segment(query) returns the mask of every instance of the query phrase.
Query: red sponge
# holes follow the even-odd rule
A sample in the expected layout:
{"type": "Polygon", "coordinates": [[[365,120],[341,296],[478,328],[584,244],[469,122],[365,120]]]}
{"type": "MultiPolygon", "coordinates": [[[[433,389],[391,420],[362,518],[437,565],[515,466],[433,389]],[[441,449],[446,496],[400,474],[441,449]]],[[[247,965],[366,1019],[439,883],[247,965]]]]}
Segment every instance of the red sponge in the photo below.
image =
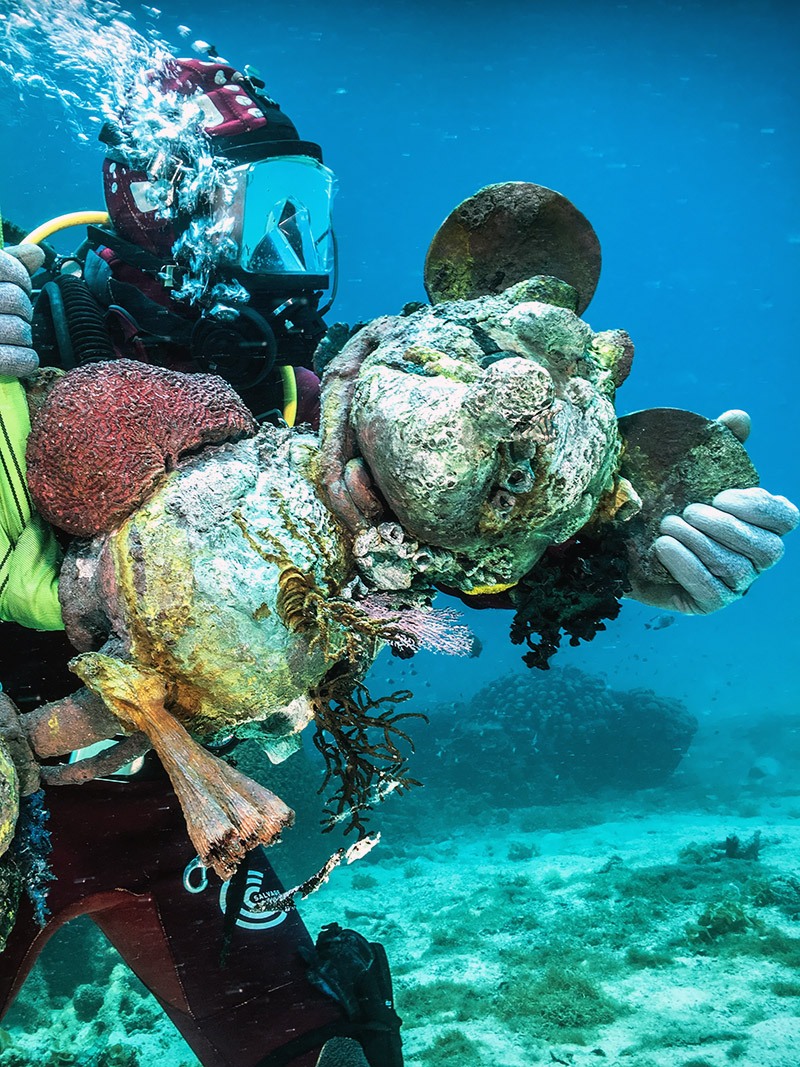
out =
{"type": "Polygon", "coordinates": [[[254,434],[258,428],[249,410],[228,384],[215,375],[178,373],[127,359],[86,365],[70,372],[53,387],[33,425],[27,448],[28,482],[35,505],[47,521],[73,535],[91,536],[116,527],[146,499],[182,455],[204,445],[236,440],[254,434]]]}

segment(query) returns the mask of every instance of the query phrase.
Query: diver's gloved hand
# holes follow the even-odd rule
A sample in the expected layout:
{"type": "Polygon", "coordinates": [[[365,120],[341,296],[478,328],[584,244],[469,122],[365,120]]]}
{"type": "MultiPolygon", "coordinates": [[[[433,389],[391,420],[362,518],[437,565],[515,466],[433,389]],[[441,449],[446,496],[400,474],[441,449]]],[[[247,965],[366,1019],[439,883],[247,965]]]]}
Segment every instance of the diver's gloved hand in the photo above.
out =
{"type": "Polygon", "coordinates": [[[0,250],[0,375],[23,377],[34,372],[39,364],[38,356],[32,347],[31,329],[32,309],[30,298],[32,291],[30,276],[43,265],[44,253],[37,245],[23,244],[0,250]]]}
{"type": "MultiPolygon", "coordinates": [[[[656,555],[681,589],[663,607],[689,614],[708,614],[726,606],[744,594],[759,574],[779,561],[784,551],[782,536],[794,529],[800,520],[799,509],[784,497],[771,494],[761,487],[746,489],[728,489],[716,495],[710,505],[695,503],[686,507],[681,516],[671,515],[665,517],[660,524],[661,535],[654,545],[656,555]]],[[[718,417],[743,442],[749,434],[750,418],[744,411],[729,411],[718,417]]]]}

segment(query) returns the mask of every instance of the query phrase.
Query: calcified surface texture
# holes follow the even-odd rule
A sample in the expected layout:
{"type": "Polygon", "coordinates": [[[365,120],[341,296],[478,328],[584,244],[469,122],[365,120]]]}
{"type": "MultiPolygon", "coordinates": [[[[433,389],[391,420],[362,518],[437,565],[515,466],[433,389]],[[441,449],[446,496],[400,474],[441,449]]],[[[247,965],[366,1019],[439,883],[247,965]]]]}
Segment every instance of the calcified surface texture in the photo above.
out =
{"type": "Polygon", "coordinates": [[[308,708],[288,707],[318,682],[345,645],[344,630],[333,625],[326,630],[326,642],[311,643],[318,630],[299,628],[282,595],[282,576],[293,569],[306,575],[306,590],[329,591],[342,585],[348,572],[335,526],[305,474],[314,452],[314,440],[266,427],[256,438],[208,450],[169,475],[159,490],[116,530],[105,538],[75,544],[65,563],[62,593],[71,638],[81,648],[95,647],[105,638],[138,666],[155,670],[177,686],[177,714],[193,731],[206,735],[222,728],[268,719],[278,736],[306,725],[308,708]]]}
{"type": "MultiPolygon", "coordinates": [[[[412,688],[420,711],[448,702],[434,729],[437,740],[459,725],[476,750],[484,743],[491,756],[464,766],[460,788],[438,789],[438,751],[410,770],[427,784],[377,810],[395,820],[367,859],[335,872],[326,888],[301,906],[311,930],[335,920],[387,945],[404,1026],[406,1067],[709,1067],[799,1067],[800,989],[797,613],[800,573],[797,545],[788,543],[785,560],[739,603],[709,619],[685,619],[627,602],[618,621],[588,647],[561,650],[550,676],[566,662],[605,678],[615,692],[643,687],[687,702],[701,727],[675,777],[656,789],[585,796],[559,778],[557,799],[532,801],[548,738],[515,722],[507,737],[517,752],[502,755],[503,695],[482,713],[472,696],[509,670],[524,675],[519,648],[508,647],[508,613],[470,611],[466,619],[484,643],[477,660],[391,659],[367,682],[376,694],[412,688]],[[765,844],[758,860],[732,859],[714,847],[732,833],[748,842],[758,829],[765,844]]],[[[516,178],[555,183],[596,225],[606,259],[597,297],[585,316],[596,328],[627,324],[638,341],[636,390],[621,392],[618,410],[670,402],[713,417],[731,405],[752,410],[754,450],[767,488],[797,498],[796,398],[797,126],[799,4],[728,4],[721,15],[708,4],[473,4],[416,6],[337,4],[305,5],[212,6],[183,4],[181,13],[235,61],[259,66],[268,87],[344,180],[337,223],[343,266],[333,317],[351,322],[393,311],[418,295],[422,254],[439,219],[481,183],[516,178]]],[[[51,940],[0,1036],[1,1067],[175,1067],[196,1062],[152,1000],[111,954],[88,919],[51,940]]],[[[110,72],[97,65],[88,3],[0,0],[0,12],[27,12],[37,33],[29,63],[14,57],[18,83],[4,95],[2,212],[29,228],[67,208],[95,207],[100,151],[87,145],[78,157],[57,103],[35,94],[36,74],[64,84],[51,52],[58,11],[74,15],[75,43],[60,41],[80,69],[69,87],[87,99],[110,72]]],[[[579,688],[572,708],[546,693],[528,721],[565,736],[601,738],[600,697],[579,688]]],[[[301,829],[301,802],[279,781],[267,781],[299,814],[284,847],[299,859],[283,880],[293,886],[334,848],[315,811],[301,829]]],[[[617,750],[622,769],[643,767],[653,747],[619,743],[610,729],[600,758],[564,750],[564,764],[596,770],[617,750]]],[[[110,75],[126,74],[128,51],[114,45],[110,75]]],[[[273,770],[294,777],[297,754],[273,770]]],[[[642,706],[643,740],[653,719],[649,703],[642,706]]],[[[411,722],[421,756],[425,730],[411,722]]],[[[312,801],[323,772],[303,792],[312,801]]]]}
{"type": "MultiPolygon", "coordinates": [[[[575,291],[555,279],[537,278],[511,287],[499,295],[423,308],[410,316],[379,320],[369,326],[380,342],[363,363],[354,390],[351,418],[362,454],[378,486],[409,538],[434,549],[431,570],[442,580],[465,589],[515,582],[530,568],[547,545],[564,541],[589,521],[603,493],[611,489],[620,451],[613,397],[630,361],[630,341],[622,331],[596,333],[574,313],[575,291]]],[[[356,552],[369,553],[371,546],[362,539],[356,552]]]]}

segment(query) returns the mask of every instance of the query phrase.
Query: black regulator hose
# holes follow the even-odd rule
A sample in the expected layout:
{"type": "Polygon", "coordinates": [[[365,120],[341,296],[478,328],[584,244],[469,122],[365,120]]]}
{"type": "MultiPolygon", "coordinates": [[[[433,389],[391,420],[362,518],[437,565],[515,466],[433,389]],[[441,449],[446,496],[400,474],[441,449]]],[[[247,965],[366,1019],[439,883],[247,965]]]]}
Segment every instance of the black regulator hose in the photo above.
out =
{"type": "Polygon", "coordinates": [[[33,322],[33,346],[39,355],[42,364],[58,366],[66,370],[87,363],[115,359],[115,352],[105,323],[103,311],[84,281],[77,276],[62,275],[43,286],[36,304],[33,322]]]}

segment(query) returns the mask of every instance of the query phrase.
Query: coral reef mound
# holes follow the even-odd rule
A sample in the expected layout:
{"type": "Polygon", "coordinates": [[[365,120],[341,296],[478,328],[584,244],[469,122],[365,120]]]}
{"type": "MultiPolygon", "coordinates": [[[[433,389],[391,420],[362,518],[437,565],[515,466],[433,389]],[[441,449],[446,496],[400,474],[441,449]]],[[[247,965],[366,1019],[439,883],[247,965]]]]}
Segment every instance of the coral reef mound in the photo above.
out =
{"type": "Polygon", "coordinates": [[[680,702],[641,688],[622,692],[608,688],[603,681],[575,668],[526,675],[510,675],[489,683],[455,717],[450,709],[440,708],[431,714],[433,742],[439,753],[436,768],[424,777],[448,788],[464,787],[474,791],[479,777],[481,791],[499,806],[544,802],[605,789],[634,790],[662,784],[673,773],[687,751],[697,728],[697,721],[680,702]]]}

